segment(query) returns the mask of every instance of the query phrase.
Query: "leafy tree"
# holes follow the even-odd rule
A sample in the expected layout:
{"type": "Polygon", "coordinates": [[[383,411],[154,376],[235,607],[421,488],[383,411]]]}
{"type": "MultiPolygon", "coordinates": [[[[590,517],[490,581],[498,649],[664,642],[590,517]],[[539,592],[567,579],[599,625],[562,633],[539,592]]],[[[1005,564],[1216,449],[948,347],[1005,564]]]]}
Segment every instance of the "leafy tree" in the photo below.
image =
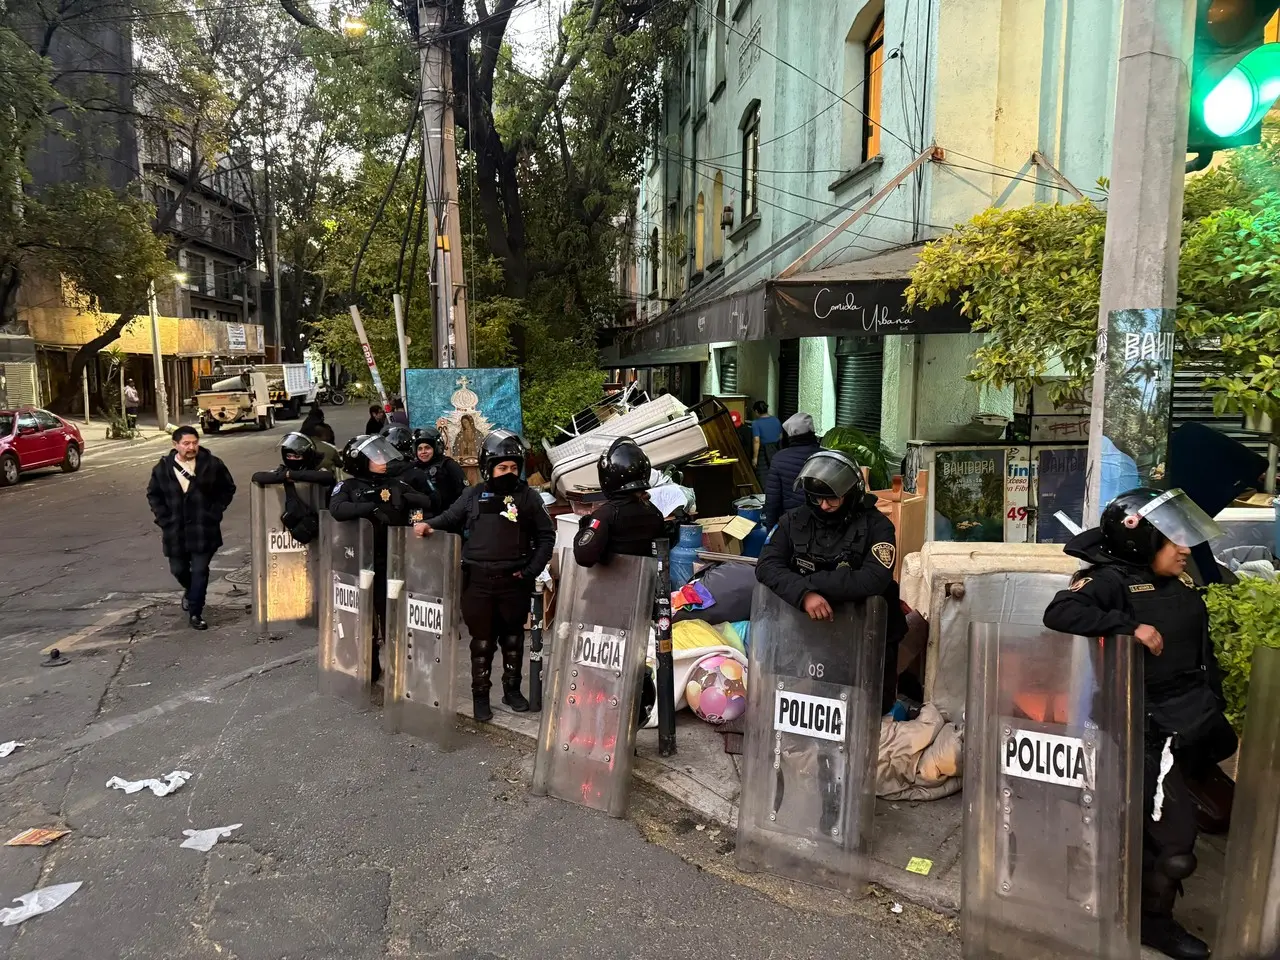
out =
{"type": "MultiPolygon", "coordinates": [[[[1073,203],[987,210],[926,247],[913,273],[907,302],[930,308],[955,299],[987,341],[975,352],[971,380],[999,387],[1012,386],[1023,396],[1049,376],[1050,394],[1055,401],[1084,390],[1093,373],[1106,215],[1104,209],[1086,200],[1073,203]]],[[[1271,414],[1280,423],[1280,378],[1275,369],[1280,348],[1280,175],[1276,175],[1280,142],[1270,138],[1259,147],[1234,151],[1222,167],[1188,180],[1184,205],[1177,326],[1178,363],[1203,371],[1217,411],[1271,414]]]]}

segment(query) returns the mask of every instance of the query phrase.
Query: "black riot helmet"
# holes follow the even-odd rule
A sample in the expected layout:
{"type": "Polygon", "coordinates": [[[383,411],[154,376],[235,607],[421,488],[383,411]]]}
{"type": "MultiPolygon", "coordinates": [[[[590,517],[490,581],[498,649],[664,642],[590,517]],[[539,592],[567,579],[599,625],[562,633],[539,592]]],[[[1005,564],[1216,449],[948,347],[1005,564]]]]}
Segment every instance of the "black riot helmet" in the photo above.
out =
{"type": "Polygon", "coordinates": [[[343,450],[343,470],[351,476],[363,479],[370,479],[385,472],[387,464],[404,459],[402,455],[385,437],[372,435],[364,435],[353,438],[343,450]]]}
{"type": "Polygon", "coordinates": [[[819,450],[807,458],[796,479],[794,488],[804,490],[807,503],[821,516],[822,512],[817,501],[824,498],[839,497],[844,499],[841,514],[861,507],[866,490],[860,466],[849,455],[833,450],[819,450]]]}
{"type": "Polygon", "coordinates": [[[1099,525],[1103,548],[1108,555],[1118,560],[1141,566],[1149,565],[1166,541],[1189,548],[1212,539],[1222,533],[1217,524],[1179,488],[1164,491],[1141,487],[1120,494],[1104,507],[1099,525]]]}
{"type": "Polygon", "coordinates": [[[513,432],[505,429],[497,429],[488,433],[483,441],[479,458],[481,474],[485,480],[491,479],[494,466],[503,461],[514,461],[522,470],[526,456],[526,448],[520,437],[513,432]]]}
{"type": "Polygon", "coordinates": [[[311,438],[297,432],[291,432],[283,437],[280,446],[282,462],[285,467],[291,469],[314,469],[320,462],[322,457],[311,438]]]}
{"type": "Polygon", "coordinates": [[[409,427],[396,423],[389,423],[380,431],[380,436],[384,438],[404,456],[409,458],[413,453],[414,441],[413,434],[409,427]]]}
{"type": "Polygon", "coordinates": [[[650,488],[651,462],[640,446],[628,437],[618,437],[596,462],[601,489],[607,496],[629,491],[641,491],[650,488]]]}
{"type": "Polygon", "coordinates": [[[433,463],[439,462],[444,456],[444,442],[439,430],[434,427],[419,428],[414,433],[414,451],[415,455],[421,446],[428,445],[433,449],[433,463]]]}

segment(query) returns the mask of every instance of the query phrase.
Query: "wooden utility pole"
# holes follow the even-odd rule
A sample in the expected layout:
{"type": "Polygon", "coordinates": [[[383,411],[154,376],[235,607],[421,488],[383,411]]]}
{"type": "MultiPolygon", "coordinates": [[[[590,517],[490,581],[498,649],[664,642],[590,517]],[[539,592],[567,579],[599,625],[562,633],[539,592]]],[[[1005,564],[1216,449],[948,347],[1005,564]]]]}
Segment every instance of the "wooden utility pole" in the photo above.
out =
{"type": "Polygon", "coordinates": [[[446,0],[417,0],[423,142],[424,202],[430,219],[434,259],[433,281],[435,285],[436,319],[434,330],[434,348],[438,367],[465,367],[469,365],[469,348],[466,294],[462,261],[454,116],[452,98],[452,67],[449,41],[445,36],[446,0]]]}

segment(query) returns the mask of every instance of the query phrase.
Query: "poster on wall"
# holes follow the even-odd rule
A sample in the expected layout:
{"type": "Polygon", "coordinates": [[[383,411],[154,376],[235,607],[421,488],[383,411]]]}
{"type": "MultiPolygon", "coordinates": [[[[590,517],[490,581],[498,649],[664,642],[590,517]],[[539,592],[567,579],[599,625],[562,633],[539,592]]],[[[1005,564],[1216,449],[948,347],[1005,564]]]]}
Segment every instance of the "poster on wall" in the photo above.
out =
{"type": "Polygon", "coordinates": [[[1004,541],[1011,543],[1024,543],[1028,541],[1028,525],[1032,468],[1028,447],[1009,447],[1006,452],[1005,498],[1004,509],[1004,541]]]}
{"type": "Polygon", "coordinates": [[[1056,513],[1061,512],[1078,526],[1083,520],[1087,455],[1087,447],[1069,448],[1041,449],[1035,453],[1037,489],[1036,541],[1040,543],[1052,543],[1065,544],[1073,534],[1055,517],[1056,513]]]}
{"type": "Polygon", "coordinates": [[[935,454],[934,539],[945,541],[986,542],[1001,542],[1005,539],[1006,492],[1006,448],[975,448],[960,450],[940,451],[935,454]]]}
{"type": "Polygon", "coordinates": [[[465,468],[478,468],[479,451],[484,438],[491,430],[502,428],[522,433],[523,427],[518,370],[511,368],[446,368],[442,369],[410,369],[405,372],[406,405],[411,427],[416,429],[432,426],[440,431],[447,454],[465,468]]]}
{"type": "Polygon", "coordinates": [[[246,331],[243,324],[227,324],[228,351],[233,352],[239,352],[243,353],[247,351],[246,331]]]}

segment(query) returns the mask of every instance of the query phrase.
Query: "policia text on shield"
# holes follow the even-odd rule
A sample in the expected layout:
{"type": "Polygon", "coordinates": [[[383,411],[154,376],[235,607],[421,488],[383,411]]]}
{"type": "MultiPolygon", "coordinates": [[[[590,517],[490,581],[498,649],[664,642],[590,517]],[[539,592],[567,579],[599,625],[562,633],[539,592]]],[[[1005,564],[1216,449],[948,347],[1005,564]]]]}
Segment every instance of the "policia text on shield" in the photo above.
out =
{"type": "Polygon", "coordinates": [[[1066,552],[1091,564],[1074,577],[1070,589],[1060,592],[1045,611],[1044,624],[1052,629],[1089,638],[1133,634],[1144,647],[1143,825],[1141,942],[1172,957],[1196,960],[1209,956],[1208,947],[1173,919],[1173,907],[1182,882],[1195,871],[1196,809],[1188,783],[1204,780],[1237,748],[1237,738],[1224,716],[1220,671],[1210,641],[1207,609],[1186,567],[1190,549],[1218,534],[1217,525],[1178,488],[1164,492],[1140,487],[1120,495],[1104,509],[1099,527],[1082,532],[1066,545],[1066,552]]]}

